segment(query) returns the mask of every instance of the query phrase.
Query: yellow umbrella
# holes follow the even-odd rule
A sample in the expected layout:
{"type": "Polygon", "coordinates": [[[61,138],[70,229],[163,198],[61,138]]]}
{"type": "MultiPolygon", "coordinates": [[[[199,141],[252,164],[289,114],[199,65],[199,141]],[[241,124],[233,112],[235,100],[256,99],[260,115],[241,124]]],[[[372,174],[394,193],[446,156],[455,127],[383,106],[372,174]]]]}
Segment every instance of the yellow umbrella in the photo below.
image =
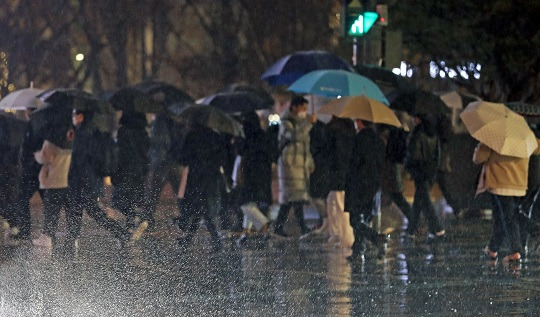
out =
{"type": "Polygon", "coordinates": [[[480,101],[470,103],[461,113],[460,116],[464,124],[472,137],[484,144],[499,154],[515,157],[526,158],[530,156],[537,147],[537,142],[534,134],[523,117],[511,110],[503,104],[480,101]]]}
{"type": "Polygon", "coordinates": [[[351,96],[333,100],[317,111],[320,113],[331,114],[343,118],[349,118],[360,119],[375,123],[379,123],[386,124],[398,127],[402,127],[400,122],[392,110],[387,106],[381,102],[365,96],[351,96]]]}

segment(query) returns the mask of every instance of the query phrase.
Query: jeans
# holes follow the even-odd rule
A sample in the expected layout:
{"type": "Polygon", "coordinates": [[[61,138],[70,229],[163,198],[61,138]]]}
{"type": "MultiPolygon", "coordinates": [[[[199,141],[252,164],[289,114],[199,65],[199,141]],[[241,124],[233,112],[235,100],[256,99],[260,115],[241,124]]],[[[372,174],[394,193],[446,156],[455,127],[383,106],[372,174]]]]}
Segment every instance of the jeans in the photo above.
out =
{"type": "Polygon", "coordinates": [[[46,189],[44,192],[44,221],[43,232],[54,239],[56,233],[60,211],[62,208],[67,212],[68,208],[67,188],[63,188],[59,189],[46,189]]]}
{"type": "Polygon", "coordinates": [[[517,214],[518,214],[518,205],[519,197],[509,196],[502,196],[491,193],[491,197],[493,206],[493,230],[491,239],[489,243],[489,249],[494,252],[498,252],[506,236],[509,239],[510,253],[517,253],[515,252],[523,253],[521,242],[520,231],[517,214]]]}
{"type": "Polygon", "coordinates": [[[414,201],[413,203],[411,216],[409,220],[409,225],[407,230],[409,234],[414,235],[417,231],[420,219],[420,214],[423,213],[429,229],[430,233],[434,234],[441,231],[442,228],[437,217],[432,203],[430,198],[429,193],[433,185],[432,181],[421,179],[414,179],[415,189],[414,201]]]}
{"type": "Polygon", "coordinates": [[[275,232],[283,232],[283,226],[288,216],[291,207],[293,207],[299,225],[301,229],[302,233],[306,233],[309,230],[305,224],[304,216],[303,211],[303,206],[304,202],[289,202],[281,205],[275,225],[275,232]]]}

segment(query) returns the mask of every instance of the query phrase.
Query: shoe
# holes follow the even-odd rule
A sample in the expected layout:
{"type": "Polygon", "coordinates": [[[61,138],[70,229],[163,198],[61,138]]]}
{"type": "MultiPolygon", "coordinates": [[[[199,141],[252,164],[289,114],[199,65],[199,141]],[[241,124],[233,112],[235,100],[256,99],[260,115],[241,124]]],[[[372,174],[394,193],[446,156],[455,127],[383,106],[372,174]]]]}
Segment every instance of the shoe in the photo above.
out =
{"type": "Polygon", "coordinates": [[[49,235],[42,233],[41,233],[37,239],[32,239],[32,244],[35,246],[47,248],[52,249],[53,247],[53,239],[49,235]]]}
{"type": "Polygon", "coordinates": [[[133,243],[137,241],[143,236],[144,232],[148,229],[149,225],[148,221],[142,221],[135,230],[132,234],[129,240],[130,243],[133,243]]]}
{"type": "Polygon", "coordinates": [[[493,260],[493,261],[497,260],[497,257],[498,253],[490,250],[489,247],[490,246],[486,246],[483,251],[484,253],[484,254],[488,260],[493,260]]]}
{"type": "Polygon", "coordinates": [[[503,262],[520,262],[521,258],[521,256],[519,252],[514,252],[516,253],[510,254],[508,255],[503,258],[503,262]]]}

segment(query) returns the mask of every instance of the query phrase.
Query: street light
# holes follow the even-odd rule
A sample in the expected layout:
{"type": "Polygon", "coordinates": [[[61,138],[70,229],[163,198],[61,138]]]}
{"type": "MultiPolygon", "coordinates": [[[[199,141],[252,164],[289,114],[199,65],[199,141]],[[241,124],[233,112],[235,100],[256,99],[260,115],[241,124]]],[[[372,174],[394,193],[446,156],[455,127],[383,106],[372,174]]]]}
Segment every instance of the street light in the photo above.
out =
{"type": "Polygon", "coordinates": [[[84,56],[85,58],[84,54],[80,53],[78,53],[75,57],[76,61],[80,61],[79,62],[84,60],[84,56]]]}

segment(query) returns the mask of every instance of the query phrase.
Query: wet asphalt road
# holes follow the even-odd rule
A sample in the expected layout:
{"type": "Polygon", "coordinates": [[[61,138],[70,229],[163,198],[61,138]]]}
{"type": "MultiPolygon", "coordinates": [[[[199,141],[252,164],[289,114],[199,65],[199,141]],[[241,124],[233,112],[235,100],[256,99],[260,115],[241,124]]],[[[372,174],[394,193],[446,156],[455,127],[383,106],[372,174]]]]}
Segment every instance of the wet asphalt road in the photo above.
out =
{"type": "MultiPolygon", "coordinates": [[[[183,254],[176,245],[177,233],[164,216],[160,233],[148,235],[134,247],[122,251],[109,234],[96,226],[92,220],[86,218],[78,255],[72,259],[50,254],[27,243],[15,248],[2,248],[0,263],[0,316],[360,316],[364,315],[379,316],[434,316],[503,315],[534,316],[540,313],[540,269],[539,253],[530,252],[520,265],[508,266],[484,261],[481,251],[489,236],[491,222],[478,218],[447,221],[448,241],[432,243],[422,236],[414,243],[404,243],[397,232],[392,235],[385,257],[377,260],[374,248],[368,250],[365,261],[351,264],[345,259],[347,252],[336,248],[319,235],[302,240],[252,239],[240,248],[231,240],[224,240],[225,250],[216,254],[210,250],[208,233],[201,227],[193,247],[183,254]]],[[[61,228],[58,239],[63,240],[61,228]]]]}

